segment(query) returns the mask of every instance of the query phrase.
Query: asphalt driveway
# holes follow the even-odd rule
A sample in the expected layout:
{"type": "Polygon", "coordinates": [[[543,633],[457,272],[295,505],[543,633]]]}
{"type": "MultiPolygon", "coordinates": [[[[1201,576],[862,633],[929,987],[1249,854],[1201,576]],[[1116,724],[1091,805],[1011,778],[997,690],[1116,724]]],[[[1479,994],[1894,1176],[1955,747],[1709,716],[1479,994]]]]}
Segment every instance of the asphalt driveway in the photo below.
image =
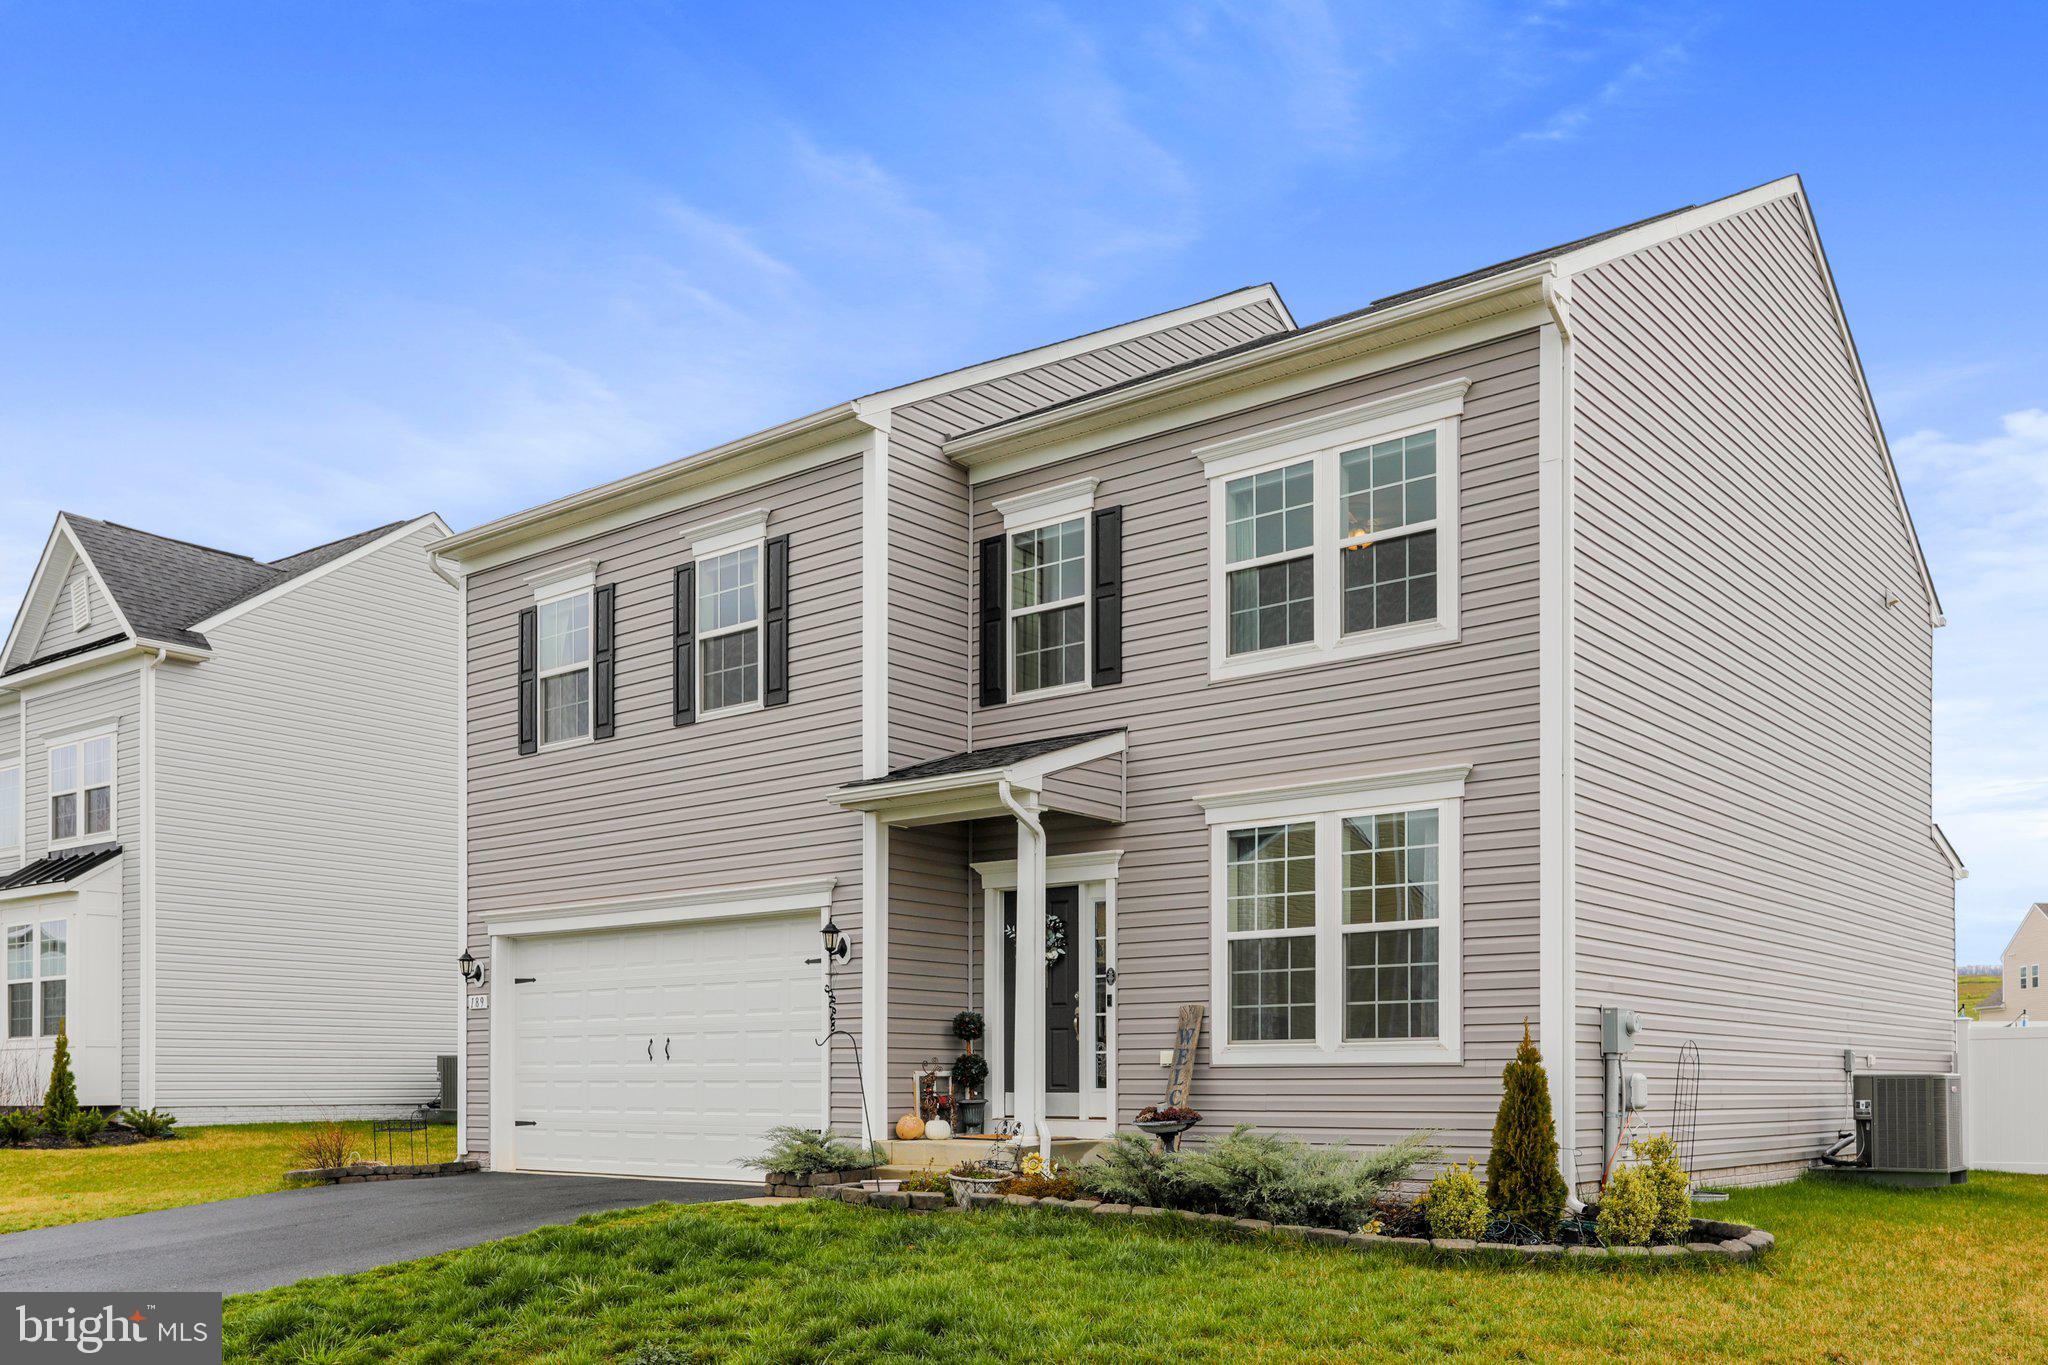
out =
{"type": "Polygon", "coordinates": [[[95,1221],[0,1235],[0,1283],[10,1291],[252,1291],[315,1276],[357,1271],[439,1253],[571,1221],[585,1213],[664,1202],[706,1202],[760,1195],[760,1185],[491,1173],[466,1176],[314,1187],[95,1221]]]}

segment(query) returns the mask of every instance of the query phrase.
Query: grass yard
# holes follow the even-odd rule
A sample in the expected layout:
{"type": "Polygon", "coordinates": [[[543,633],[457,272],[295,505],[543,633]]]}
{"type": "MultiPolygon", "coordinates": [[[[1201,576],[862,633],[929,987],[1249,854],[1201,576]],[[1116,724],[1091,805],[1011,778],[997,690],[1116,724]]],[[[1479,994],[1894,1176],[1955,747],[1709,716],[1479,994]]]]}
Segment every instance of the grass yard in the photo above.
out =
{"type": "Polygon", "coordinates": [[[1740,1195],[1714,1211],[1776,1232],[1781,1245],[1755,1266],[1623,1263],[1501,1268],[1233,1236],[1205,1227],[1039,1211],[911,1216],[816,1202],[786,1207],[666,1206],[606,1215],[442,1257],[230,1299],[225,1358],[242,1362],[669,1361],[674,1360],[1319,1361],[1402,1355],[1493,1360],[1741,1358],[1796,1361],[1943,1360],[1981,1356],[1988,1344],[2048,1341],[2048,1291],[2040,1270],[2048,1241],[2048,1178],[1989,1174],[1955,1191],[1890,1191],[1817,1179],[1740,1195]]]}
{"type": "Polygon", "coordinates": [[[1958,1006],[1972,1019],[1977,1018],[1977,1006],[2003,981],[2000,975],[1980,974],[1962,975],[1958,974],[1958,1006]]]}
{"type": "MultiPolygon", "coordinates": [[[[0,1148],[0,1233],[92,1220],[284,1189],[283,1172],[292,1166],[295,1144],[310,1125],[279,1123],[191,1128],[170,1140],[125,1146],[49,1150],[0,1148]]],[[[434,1160],[453,1159],[454,1129],[452,1125],[433,1128],[434,1160]]],[[[359,1134],[362,1151],[370,1149],[368,1123],[347,1125],[359,1134]]]]}

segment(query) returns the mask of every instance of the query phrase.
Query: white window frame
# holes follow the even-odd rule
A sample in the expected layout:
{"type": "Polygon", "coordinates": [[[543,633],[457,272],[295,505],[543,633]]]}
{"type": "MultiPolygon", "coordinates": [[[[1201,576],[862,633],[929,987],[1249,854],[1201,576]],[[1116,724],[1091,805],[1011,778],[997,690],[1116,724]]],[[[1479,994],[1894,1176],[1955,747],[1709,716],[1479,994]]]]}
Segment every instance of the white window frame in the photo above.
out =
{"type": "Polygon", "coordinates": [[[534,733],[537,751],[546,752],[591,743],[594,738],[596,704],[594,662],[597,629],[595,597],[596,561],[587,560],[561,566],[530,578],[534,594],[534,733]],[[541,632],[541,611],[545,606],[579,596],[587,598],[589,622],[589,646],[582,662],[545,669],[540,664],[541,632]],[[546,739],[546,679],[570,674],[581,670],[590,676],[588,720],[584,734],[551,742],[546,739]]]}
{"type": "Polygon", "coordinates": [[[0,819],[12,820],[16,836],[12,842],[0,844],[0,870],[12,870],[21,863],[26,839],[26,814],[24,792],[25,782],[23,765],[17,760],[0,761],[0,813],[0,819]],[[12,791],[7,790],[7,781],[11,777],[12,791]]]}
{"type": "Polygon", "coordinates": [[[1277,1065],[1462,1063],[1462,801],[1469,766],[1348,776],[1256,791],[1195,796],[1211,831],[1211,904],[1210,1062],[1216,1066],[1277,1065]],[[1342,826],[1344,819],[1433,808],[1439,819],[1438,1032],[1437,1038],[1346,1040],[1343,1036],[1342,826]],[[1316,1037],[1282,1042],[1232,1042],[1229,1024],[1228,838],[1232,829],[1311,822],[1316,825],[1316,1037]]]}
{"type": "MultiPolygon", "coordinates": [[[[1216,682],[1323,663],[1440,646],[1459,639],[1461,535],[1459,429],[1470,380],[1458,377],[1300,420],[1274,425],[1193,449],[1209,484],[1209,600],[1210,678],[1216,682]],[[1342,629],[1341,456],[1361,446],[1434,430],[1437,453],[1437,617],[1346,635],[1342,629]],[[1263,560],[1226,563],[1227,485],[1233,480],[1305,462],[1312,464],[1315,533],[1310,546],[1315,570],[1314,634],[1312,640],[1237,656],[1228,653],[1228,575],[1263,560]]],[[[1420,534],[1429,523],[1391,530],[1389,536],[1420,534]]],[[[1268,558],[1298,558],[1300,550],[1268,558]]]]}
{"type": "Polygon", "coordinates": [[[0,928],[0,1043],[25,1047],[43,1044],[55,1037],[55,1032],[43,1030],[44,985],[53,981],[65,983],[64,1022],[69,1023],[75,1003],[70,987],[76,975],[72,970],[77,941],[75,917],[64,913],[51,914],[47,910],[28,916],[10,916],[0,928]],[[46,928],[52,925],[62,925],[65,945],[65,971],[47,977],[43,972],[43,941],[46,928]],[[29,975],[16,979],[7,967],[7,938],[21,928],[29,931],[29,975]],[[29,1032],[18,1036],[11,1033],[11,997],[13,985],[29,985],[29,1032]]]}
{"type": "Polygon", "coordinates": [[[681,534],[688,540],[692,556],[692,666],[695,714],[697,723],[764,710],[766,648],[765,613],[768,584],[765,550],[770,509],[760,507],[685,529],[681,534]],[[714,630],[706,630],[701,609],[705,566],[710,561],[736,552],[752,552],[757,570],[754,618],[714,630]],[[708,641],[752,629],[757,635],[755,699],[716,708],[707,706],[708,671],[704,666],[704,646],[708,641]]]}
{"type": "Polygon", "coordinates": [[[1085,477],[1029,491],[992,503],[1004,522],[1002,601],[1004,606],[1006,699],[1012,704],[1083,693],[1092,688],[1093,629],[1091,604],[1094,566],[1092,517],[1097,478],[1085,477]],[[1082,586],[1080,596],[1022,608],[1015,607],[1012,590],[1014,540],[1018,535],[1079,519],[1082,538],[1082,586]],[[1079,681],[1024,691],[1017,688],[1017,618],[1076,605],[1081,606],[1083,666],[1079,681]]]}
{"type": "Polygon", "coordinates": [[[119,836],[119,749],[118,726],[105,726],[89,730],[50,737],[45,743],[44,768],[46,778],[44,804],[46,847],[55,850],[114,840],[119,836]],[[108,820],[106,829],[97,833],[88,832],[86,826],[86,793],[92,789],[85,784],[84,752],[86,744],[103,739],[109,742],[110,764],[108,791],[108,820]],[[55,798],[74,793],[77,798],[77,835],[59,839],[55,833],[55,798]],[[74,767],[76,785],[59,790],[55,784],[54,757],[57,751],[76,748],[74,767]]]}

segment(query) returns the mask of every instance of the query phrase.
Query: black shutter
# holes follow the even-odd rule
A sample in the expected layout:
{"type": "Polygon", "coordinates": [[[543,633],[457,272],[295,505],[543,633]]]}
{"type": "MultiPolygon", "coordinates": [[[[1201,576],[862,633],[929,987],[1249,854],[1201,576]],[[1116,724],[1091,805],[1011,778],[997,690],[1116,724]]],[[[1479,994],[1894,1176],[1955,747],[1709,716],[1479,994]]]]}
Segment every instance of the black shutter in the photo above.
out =
{"type": "Polygon", "coordinates": [[[1121,682],[1121,588],[1122,582],[1121,507],[1096,509],[1092,519],[1092,554],[1093,570],[1089,604],[1092,640],[1091,684],[1098,687],[1121,682]]]}
{"type": "Polygon", "coordinates": [[[612,737],[614,730],[614,585],[596,587],[593,596],[592,718],[593,739],[601,740],[612,737]]]}
{"type": "Polygon", "coordinates": [[[765,707],[783,705],[789,701],[788,654],[788,583],[789,537],[785,535],[767,541],[764,548],[764,576],[762,662],[762,700],[765,707]]]}
{"type": "Polygon", "coordinates": [[[694,663],[694,566],[686,564],[676,569],[674,581],[673,687],[673,723],[678,726],[693,723],[695,718],[694,663]]]}
{"type": "Polygon", "coordinates": [[[980,541],[980,662],[979,701],[984,706],[1002,704],[1006,699],[1007,629],[1004,608],[1005,571],[1004,566],[1006,535],[996,535],[980,541]]]}
{"type": "Polygon", "coordinates": [[[519,612],[517,638],[518,643],[517,726],[518,750],[523,755],[537,752],[537,611],[532,607],[519,612]]]}

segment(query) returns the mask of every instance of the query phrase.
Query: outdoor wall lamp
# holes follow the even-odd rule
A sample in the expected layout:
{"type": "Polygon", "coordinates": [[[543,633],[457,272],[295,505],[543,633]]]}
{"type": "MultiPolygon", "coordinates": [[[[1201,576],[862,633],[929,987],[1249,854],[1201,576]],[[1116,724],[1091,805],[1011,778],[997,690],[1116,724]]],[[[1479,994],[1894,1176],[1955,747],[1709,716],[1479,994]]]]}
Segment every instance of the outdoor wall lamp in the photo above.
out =
{"type": "Polygon", "coordinates": [[[850,955],[850,941],[834,922],[828,918],[821,931],[827,961],[845,961],[850,955]]]}
{"type": "Polygon", "coordinates": [[[465,983],[473,987],[482,985],[484,981],[484,969],[466,948],[458,960],[458,968],[465,983]]]}

